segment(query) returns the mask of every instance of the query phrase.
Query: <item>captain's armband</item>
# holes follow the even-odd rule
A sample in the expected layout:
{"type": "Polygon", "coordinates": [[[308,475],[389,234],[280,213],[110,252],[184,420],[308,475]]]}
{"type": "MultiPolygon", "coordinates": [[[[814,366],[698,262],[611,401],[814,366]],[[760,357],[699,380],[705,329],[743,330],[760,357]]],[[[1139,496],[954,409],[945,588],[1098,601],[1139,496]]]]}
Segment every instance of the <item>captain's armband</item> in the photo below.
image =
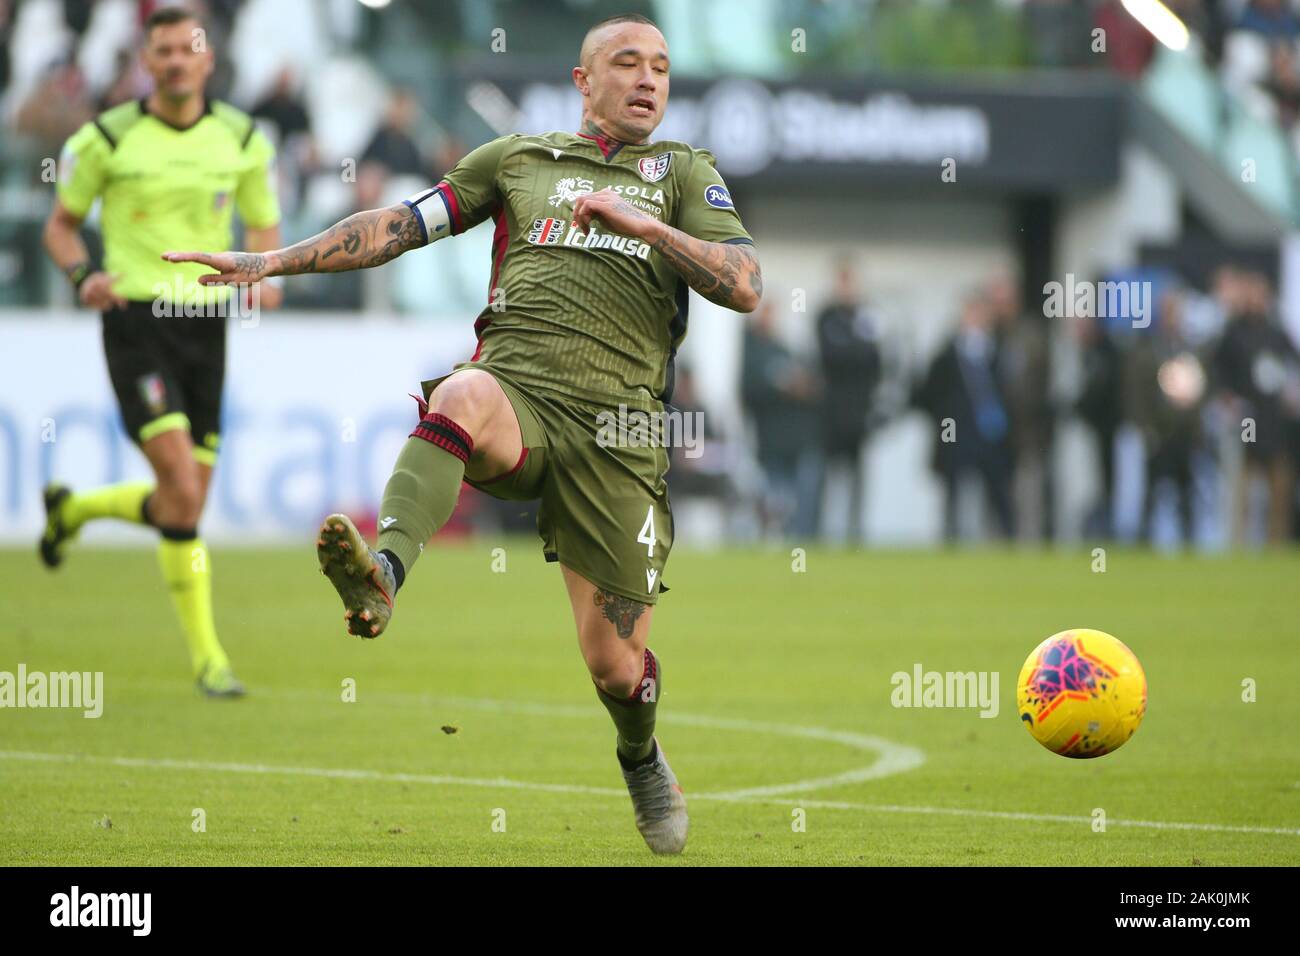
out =
{"type": "Polygon", "coordinates": [[[432,187],[418,193],[403,201],[403,204],[411,208],[419,221],[424,240],[422,246],[453,234],[451,213],[444,187],[432,187]]]}

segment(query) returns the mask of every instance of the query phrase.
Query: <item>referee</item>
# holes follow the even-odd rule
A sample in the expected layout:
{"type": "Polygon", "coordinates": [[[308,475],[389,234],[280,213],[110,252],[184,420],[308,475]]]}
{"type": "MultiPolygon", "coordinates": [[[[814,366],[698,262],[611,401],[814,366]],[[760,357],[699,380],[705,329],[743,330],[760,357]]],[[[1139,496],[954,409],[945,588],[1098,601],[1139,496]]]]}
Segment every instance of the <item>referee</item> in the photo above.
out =
{"type": "MultiPolygon", "coordinates": [[[[56,482],[45,489],[46,526],[38,550],[50,569],[62,563],[66,545],[88,521],[110,517],[157,528],[160,566],[186,637],[199,690],[212,697],[239,697],[244,692],[217,637],[213,618],[208,553],[197,531],[220,441],[220,412],[224,374],[227,295],[245,291],[202,287],[194,281],[204,267],[162,262],[161,253],[169,248],[231,248],[233,208],[237,207],[246,228],[246,247],[259,252],[281,245],[278,202],[272,184],[273,148],[247,115],[204,94],[214,64],[202,23],[193,11],[165,6],[146,19],[141,62],[154,81],[154,92],[145,99],[111,108],[77,131],[66,143],[60,161],[55,205],[44,229],[45,248],[76,288],[80,303],[102,312],[103,343],[109,373],[126,428],[149,462],[156,481],[125,483],[78,492],[56,482]],[[104,270],[93,269],[78,229],[97,198],[102,200],[101,222],[105,251],[104,270]]],[[[262,307],[278,306],[281,290],[265,283],[258,290],[262,307]]]]}

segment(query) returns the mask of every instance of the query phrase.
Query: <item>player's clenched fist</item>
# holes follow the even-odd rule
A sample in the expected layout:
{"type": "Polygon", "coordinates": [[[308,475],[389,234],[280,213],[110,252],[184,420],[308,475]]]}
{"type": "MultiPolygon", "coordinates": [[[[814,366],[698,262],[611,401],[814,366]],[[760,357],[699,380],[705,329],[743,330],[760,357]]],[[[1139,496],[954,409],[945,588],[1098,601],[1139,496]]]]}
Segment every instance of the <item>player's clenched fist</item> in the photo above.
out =
{"type": "Polygon", "coordinates": [[[581,195],[574,202],[574,222],[584,234],[588,231],[593,218],[598,219],[610,230],[624,236],[648,240],[659,223],[657,219],[638,209],[612,189],[606,188],[596,192],[581,195]]]}
{"type": "Polygon", "coordinates": [[[102,271],[87,276],[80,286],[78,297],[82,304],[101,312],[125,308],[127,303],[125,299],[113,291],[113,286],[119,276],[102,271]]]}

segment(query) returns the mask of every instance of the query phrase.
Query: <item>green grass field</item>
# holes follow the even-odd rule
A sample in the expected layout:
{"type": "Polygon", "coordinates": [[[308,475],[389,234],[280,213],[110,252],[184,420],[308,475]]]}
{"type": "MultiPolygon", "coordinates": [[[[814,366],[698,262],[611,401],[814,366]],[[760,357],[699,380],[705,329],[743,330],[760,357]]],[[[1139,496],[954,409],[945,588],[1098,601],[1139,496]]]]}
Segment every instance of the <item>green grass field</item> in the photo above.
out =
{"type": "Polygon", "coordinates": [[[1106,574],[1092,574],[1087,552],[808,553],[806,573],[792,573],[789,552],[674,553],[651,636],[666,674],[659,734],[690,799],[693,834],[680,860],[653,859],[639,838],[613,754],[613,731],[581,664],[558,568],[543,563],[534,539],[431,548],[414,572],[389,632],[373,643],[346,636],[334,593],[317,572],[313,550],[213,553],[218,624],[250,697],[240,702],[208,702],[197,695],[152,551],[76,550],[62,571],[48,575],[27,550],[0,552],[0,670],[104,671],[105,713],[96,721],[69,710],[0,709],[0,864],[879,864],[1296,865],[1300,854],[1300,555],[1173,559],[1112,549],[1106,574]],[[1134,648],[1146,667],[1151,699],[1143,727],[1122,750],[1098,760],[1074,762],[1046,752],[1020,727],[1014,682],[1026,654],[1047,634],[1082,625],[1110,631],[1134,648]],[[999,671],[1001,713],[984,720],[973,710],[894,709],[889,675],[920,662],[926,670],[999,671]],[[491,548],[506,545],[509,571],[493,574],[491,548]],[[1257,681],[1257,702],[1241,701],[1244,678],[1257,681]],[[355,680],[356,702],[342,701],[346,678],[355,680]],[[1106,832],[1093,832],[1097,807],[1108,816],[1106,832]],[[205,812],[206,832],[192,829],[196,807],[205,812]]]}

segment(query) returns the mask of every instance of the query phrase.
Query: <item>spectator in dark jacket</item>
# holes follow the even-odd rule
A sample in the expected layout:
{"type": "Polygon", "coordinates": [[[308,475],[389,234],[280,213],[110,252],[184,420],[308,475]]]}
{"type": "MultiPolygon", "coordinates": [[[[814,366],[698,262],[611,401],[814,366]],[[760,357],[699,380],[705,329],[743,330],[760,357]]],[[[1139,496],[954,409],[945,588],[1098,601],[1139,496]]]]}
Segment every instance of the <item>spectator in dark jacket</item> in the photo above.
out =
{"type": "Polygon", "coordinates": [[[1141,536],[1150,541],[1152,534],[1152,518],[1158,488],[1164,480],[1171,484],[1176,495],[1181,541],[1185,547],[1194,541],[1194,501],[1193,460],[1202,440],[1201,412],[1206,392],[1206,376],[1199,358],[1186,341],[1181,327],[1183,302],[1178,292],[1170,292],[1161,297],[1157,323],[1138,338],[1127,356],[1124,372],[1125,415],[1140,431],[1146,454],[1146,487],[1141,536]]]}
{"type": "Polygon", "coordinates": [[[1123,419],[1122,385],[1123,361],[1120,351],[1096,317],[1080,318],[1075,328],[1081,352],[1083,383],[1075,408],[1077,414],[1092,430],[1097,444],[1098,484],[1101,490],[1097,502],[1086,520],[1087,532],[1108,538],[1114,535],[1113,511],[1115,466],[1115,438],[1123,419]]]}
{"type": "Polygon", "coordinates": [[[1233,540],[1239,544],[1245,542],[1250,483],[1259,478],[1266,480],[1269,496],[1267,539],[1276,545],[1290,540],[1295,496],[1295,450],[1293,443],[1300,412],[1300,353],[1275,318],[1272,289],[1265,276],[1248,273],[1241,280],[1245,288],[1236,313],[1229,316],[1228,326],[1212,361],[1216,383],[1227,392],[1235,407],[1233,417],[1241,427],[1245,444],[1244,467],[1238,488],[1233,540]]]}
{"type": "Polygon", "coordinates": [[[285,67],[280,70],[270,93],[254,107],[251,115],[255,118],[264,119],[274,126],[278,133],[279,143],[301,134],[310,134],[310,119],[297,89],[298,85],[293,69],[285,67]]]}
{"type": "Polygon", "coordinates": [[[825,505],[826,478],[832,469],[847,471],[850,483],[847,537],[851,543],[862,540],[862,508],[865,480],[863,453],[868,431],[868,415],[871,398],[880,380],[881,364],[877,324],[861,300],[856,276],[850,263],[841,263],[837,275],[834,297],[817,316],[818,345],[825,388],[825,402],[822,426],[825,461],[820,499],[823,510],[825,505]]]}
{"type": "Polygon", "coordinates": [[[816,534],[816,501],[819,445],[817,423],[820,384],[812,369],[798,357],[778,338],[771,304],[765,301],[750,317],[743,340],[741,385],[743,405],[752,420],[757,440],[756,456],[764,477],[764,491],[761,507],[764,532],[778,531],[806,539],[816,534]]]}
{"type": "Polygon", "coordinates": [[[969,476],[980,479],[995,525],[995,533],[1004,538],[1012,536],[1014,525],[1010,496],[1012,468],[1007,401],[1002,391],[999,347],[994,328],[994,314],[984,297],[972,296],[964,302],[957,332],[933,360],[926,377],[915,396],[915,403],[930,415],[937,427],[931,465],[945,485],[944,534],[949,541],[958,538],[958,511],[961,487],[969,476]]]}
{"type": "Polygon", "coordinates": [[[1013,473],[1012,484],[1016,531],[1021,540],[1034,541],[1046,539],[1049,533],[1052,496],[1051,454],[1055,423],[1050,391],[1052,371],[1050,329],[1041,311],[1036,314],[1024,312],[1020,291],[1010,275],[1003,274],[989,282],[985,294],[993,313],[999,344],[1001,386],[1009,415],[1013,473]]]}
{"type": "Polygon", "coordinates": [[[414,138],[414,132],[419,113],[419,104],[413,92],[400,88],[393,95],[387,107],[383,123],[376,131],[362,156],[362,165],[373,164],[382,169],[385,178],[404,175],[429,175],[428,166],[414,138]]]}

